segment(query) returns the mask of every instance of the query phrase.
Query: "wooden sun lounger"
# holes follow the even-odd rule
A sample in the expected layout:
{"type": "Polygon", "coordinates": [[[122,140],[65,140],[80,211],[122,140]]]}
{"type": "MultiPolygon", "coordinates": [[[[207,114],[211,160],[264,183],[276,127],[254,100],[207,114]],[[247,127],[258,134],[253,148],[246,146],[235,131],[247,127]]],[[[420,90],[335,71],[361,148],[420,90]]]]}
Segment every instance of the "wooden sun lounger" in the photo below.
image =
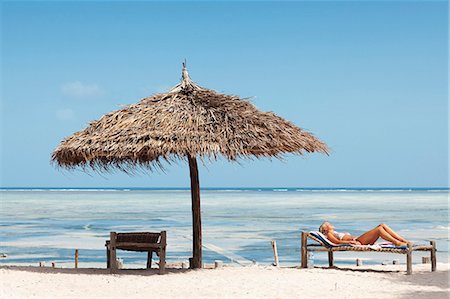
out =
{"type": "Polygon", "coordinates": [[[159,256],[159,274],[164,274],[166,261],[166,231],[161,231],[160,233],[152,232],[142,232],[122,233],[110,232],[110,240],[106,241],[107,255],[107,268],[114,270],[118,268],[116,260],[116,251],[117,249],[129,251],[148,252],[147,259],[147,269],[151,268],[153,251],[159,256]]]}
{"type": "Polygon", "coordinates": [[[435,241],[430,241],[430,245],[419,245],[413,246],[410,244],[405,248],[397,248],[399,247],[373,249],[361,246],[343,246],[329,247],[324,244],[318,239],[309,233],[307,232],[302,232],[301,237],[301,268],[307,268],[307,255],[309,251],[319,251],[328,252],[328,257],[329,267],[333,267],[334,265],[333,253],[337,251],[359,251],[380,252],[384,252],[402,254],[406,254],[407,273],[408,275],[412,274],[412,255],[413,251],[430,251],[431,259],[431,271],[436,271],[436,245],[435,241]],[[308,238],[316,242],[312,244],[308,243],[308,238]]]}

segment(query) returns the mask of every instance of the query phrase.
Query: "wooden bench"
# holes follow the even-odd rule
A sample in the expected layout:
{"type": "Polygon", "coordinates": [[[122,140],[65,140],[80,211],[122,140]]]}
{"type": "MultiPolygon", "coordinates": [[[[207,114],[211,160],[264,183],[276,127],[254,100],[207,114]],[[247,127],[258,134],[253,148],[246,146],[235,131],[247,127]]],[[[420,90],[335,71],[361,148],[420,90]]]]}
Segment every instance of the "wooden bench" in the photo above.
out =
{"type": "Polygon", "coordinates": [[[164,274],[166,261],[166,231],[161,231],[160,233],[152,232],[140,232],[122,233],[110,232],[110,240],[106,241],[107,259],[107,268],[113,270],[118,268],[117,264],[116,253],[117,249],[129,251],[148,252],[147,259],[147,269],[151,268],[153,251],[159,256],[159,274],[164,274]]]}
{"type": "Polygon", "coordinates": [[[334,265],[333,253],[337,251],[359,251],[380,252],[384,252],[402,254],[406,254],[407,273],[408,275],[412,274],[412,253],[415,251],[430,251],[431,259],[431,271],[436,271],[436,245],[435,241],[430,241],[430,245],[417,245],[413,246],[410,244],[405,248],[394,247],[390,248],[384,248],[374,249],[364,246],[339,246],[331,247],[327,246],[314,236],[307,232],[301,232],[301,268],[307,268],[307,255],[309,251],[317,251],[328,252],[328,257],[329,267],[333,267],[334,265]],[[315,241],[313,244],[308,243],[308,239],[315,241]]]}

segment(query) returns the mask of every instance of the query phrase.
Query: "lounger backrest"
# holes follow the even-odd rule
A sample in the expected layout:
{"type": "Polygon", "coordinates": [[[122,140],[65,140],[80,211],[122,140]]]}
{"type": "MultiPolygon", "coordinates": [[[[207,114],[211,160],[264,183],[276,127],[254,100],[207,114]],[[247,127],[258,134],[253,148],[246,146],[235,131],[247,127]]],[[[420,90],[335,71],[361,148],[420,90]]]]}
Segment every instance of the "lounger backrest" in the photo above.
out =
{"type": "Polygon", "coordinates": [[[332,242],[328,239],[325,235],[318,231],[311,231],[310,234],[311,235],[317,239],[326,247],[330,247],[339,246],[339,245],[332,242]]]}

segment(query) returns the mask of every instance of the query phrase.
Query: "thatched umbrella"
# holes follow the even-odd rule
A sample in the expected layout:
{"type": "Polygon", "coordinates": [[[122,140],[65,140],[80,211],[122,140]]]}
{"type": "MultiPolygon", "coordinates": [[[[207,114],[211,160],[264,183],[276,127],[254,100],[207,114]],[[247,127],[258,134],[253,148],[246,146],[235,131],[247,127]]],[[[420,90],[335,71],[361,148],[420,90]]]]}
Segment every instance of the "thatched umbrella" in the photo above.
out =
{"type": "Polygon", "coordinates": [[[105,115],[98,120],[91,122],[88,127],[64,139],[52,154],[52,160],[59,166],[70,169],[78,166],[106,172],[117,168],[127,172],[139,169],[148,169],[163,168],[162,161],[170,162],[187,159],[190,171],[193,224],[193,268],[202,268],[202,249],[199,176],[196,157],[214,159],[221,155],[232,161],[246,157],[278,157],[286,153],[302,154],[306,152],[318,152],[327,153],[327,146],[315,137],[286,120],[270,112],[260,112],[249,102],[236,96],[220,94],[195,84],[190,78],[183,63],[182,81],[167,93],[154,95],[143,99],[137,103],[105,115]]]}

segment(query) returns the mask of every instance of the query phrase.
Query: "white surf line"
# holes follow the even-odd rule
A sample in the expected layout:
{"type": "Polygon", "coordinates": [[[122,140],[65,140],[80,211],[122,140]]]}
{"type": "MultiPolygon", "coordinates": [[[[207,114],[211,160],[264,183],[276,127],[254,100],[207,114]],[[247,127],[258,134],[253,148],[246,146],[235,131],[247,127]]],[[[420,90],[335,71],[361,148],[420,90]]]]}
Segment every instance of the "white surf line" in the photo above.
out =
{"type": "MultiPolygon", "coordinates": [[[[203,243],[202,246],[203,247],[210,250],[222,255],[228,258],[233,262],[238,264],[242,266],[247,266],[252,265],[255,263],[254,262],[250,260],[238,255],[228,251],[218,246],[211,244],[207,244],[203,243]]],[[[185,236],[181,236],[187,239],[192,241],[192,238],[185,236]]]]}
{"type": "Polygon", "coordinates": [[[228,251],[222,248],[212,244],[203,244],[203,248],[204,247],[215,252],[220,254],[230,259],[231,261],[236,263],[242,266],[246,266],[253,265],[253,261],[247,259],[243,257],[228,251]]]}

